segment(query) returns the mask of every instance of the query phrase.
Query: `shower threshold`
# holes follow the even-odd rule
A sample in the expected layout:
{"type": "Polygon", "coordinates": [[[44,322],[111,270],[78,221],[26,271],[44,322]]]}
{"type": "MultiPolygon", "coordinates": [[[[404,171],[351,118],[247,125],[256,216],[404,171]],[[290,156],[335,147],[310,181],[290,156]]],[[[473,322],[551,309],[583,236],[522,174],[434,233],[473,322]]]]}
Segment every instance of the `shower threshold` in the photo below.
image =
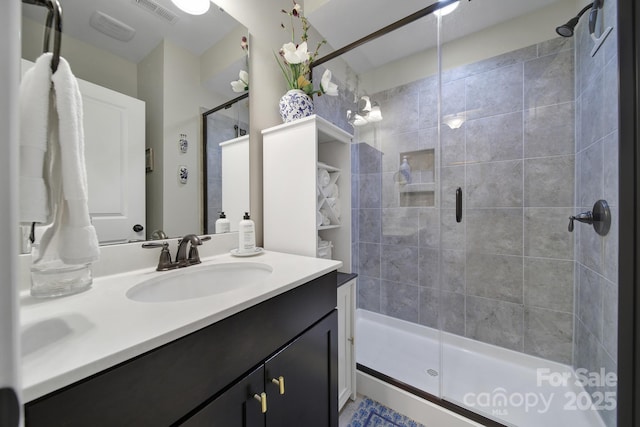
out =
{"type": "Polygon", "coordinates": [[[379,373],[389,378],[398,385],[406,385],[407,391],[418,390],[418,395],[436,403],[443,402],[448,409],[462,408],[461,415],[468,415],[467,410],[505,426],[529,427],[563,427],[570,426],[593,427],[605,427],[597,411],[590,409],[593,402],[584,400],[589,396],[575,380],[576,376],[574,370],[569,366],[451,334],[358,308],[356,318],[356,359],[360,369],[375,375],[379,373]]]}

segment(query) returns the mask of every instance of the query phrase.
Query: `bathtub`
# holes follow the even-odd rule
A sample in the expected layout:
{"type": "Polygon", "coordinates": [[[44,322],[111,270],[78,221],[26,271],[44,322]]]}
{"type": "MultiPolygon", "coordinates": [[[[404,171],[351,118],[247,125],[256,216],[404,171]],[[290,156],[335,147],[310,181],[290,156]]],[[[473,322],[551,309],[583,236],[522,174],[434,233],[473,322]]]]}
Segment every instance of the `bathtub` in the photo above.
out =
{"type": "MultiPolygon", "coordinates": [[[[590,398],[580,383],[585,377],[584,372],[576,372],[569,366],[447,333],[423,326],[364,310],[358,309],[356,313],[356,359],[358,363],[430,394],[471,410],[508,426],[527,427],[605,427],[590,398]]],[[[608,402],[599,402],[601,407],[615,405],[615,395],[610,395],[608,402]]]]}

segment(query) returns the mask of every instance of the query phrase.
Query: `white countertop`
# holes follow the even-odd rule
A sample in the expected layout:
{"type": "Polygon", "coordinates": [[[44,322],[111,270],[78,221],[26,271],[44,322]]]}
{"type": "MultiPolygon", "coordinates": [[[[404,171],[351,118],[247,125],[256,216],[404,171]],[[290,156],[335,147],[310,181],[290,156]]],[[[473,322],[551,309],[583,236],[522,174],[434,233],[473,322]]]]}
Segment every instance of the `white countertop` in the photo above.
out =
{"type": "Polygon", "coordinates": [[[204,258],[201,265],[165,272],[156,272],[153,267],[94,279],[92,288],[82,293],[56,299],[34,299],[25,292],[21,295],[21,322],[23,402],[30,401],[202,328],[309,281],[340,267],[341,262],[266,251],[256,257],[239,258],[227,254],[204,258]],[[125,292],[139,282],[161,275],[182,273],[215,263],[240,263],[247,262],[268,264],[274,270],[266,279],[253,285],[206,297],[173,302],[138,302],[127,299],[125,292]]]}

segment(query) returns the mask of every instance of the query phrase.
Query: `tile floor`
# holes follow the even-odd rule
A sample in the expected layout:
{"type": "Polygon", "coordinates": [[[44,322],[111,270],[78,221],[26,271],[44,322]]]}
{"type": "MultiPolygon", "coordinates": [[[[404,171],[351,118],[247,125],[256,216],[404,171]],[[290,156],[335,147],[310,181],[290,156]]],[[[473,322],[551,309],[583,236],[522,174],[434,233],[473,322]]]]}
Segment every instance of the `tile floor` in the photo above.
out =
{"type": "Polygon", "coordinates": [[[355,401],[349,399],[341,411],[339,415],[339,427],[348,427],[351,419],[361,402],[364,396],[358,394],[355,401]]]}

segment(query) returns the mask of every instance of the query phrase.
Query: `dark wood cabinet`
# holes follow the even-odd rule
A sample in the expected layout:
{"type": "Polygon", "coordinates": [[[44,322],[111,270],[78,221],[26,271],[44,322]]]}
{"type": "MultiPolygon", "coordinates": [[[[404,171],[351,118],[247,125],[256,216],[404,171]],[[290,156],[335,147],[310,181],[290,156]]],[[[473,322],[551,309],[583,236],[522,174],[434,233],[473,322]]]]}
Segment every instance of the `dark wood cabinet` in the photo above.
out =
{"type": "Polygon", "coordinates": [[[254,395],[260,395],[264,389],[264,366],[261,366],[216,398],[203,409],[179,425],[186,427],[209,427],[213,426],[236,427],[265,427],[265,413],[262,412],[261,403],[255,399],[254,395]]]}
{"type": "Polygon", "coordinates": [[[219,425],[226,427],[282,427],[291,426],[326,427],[337,426],[338,411],[337,406],[337,310],[333,312],[270,358],[265,363],[245,377],[180,425],[187,427],[207,427],[219,425]]]}
{"type": "Polygon", "coordinates": [[[300,425],[338,427],[337,362],[336,272],[334,271],[149,352],[26,404],[25,417],[27,427],[80,426],[85,427],[197,425],[232,427],[237,426],[253,426],[283,427],[300,425]],[[267,397],[267,413],[262,415],[261,404],[253,396],[264,392],[267,397]],[[270,380],[284,376],[285,394],[279,395],[279,387],[270,380]]]}
{"type": "Polygon", "coordinates": [[[331,314],[265,363],[265,371],[269,402],[269,409],[267,415],[267,427],[290,426],[304,425],[309,426],[337,426],[338,411],[337,407],[337,310],[331,314]],[[284,379],[284,394],[279,394],[279,388],[275,383],[282,375],[284,379]],[[336,398],[332,398],[334,389],[336,393],[336,398]]]}

